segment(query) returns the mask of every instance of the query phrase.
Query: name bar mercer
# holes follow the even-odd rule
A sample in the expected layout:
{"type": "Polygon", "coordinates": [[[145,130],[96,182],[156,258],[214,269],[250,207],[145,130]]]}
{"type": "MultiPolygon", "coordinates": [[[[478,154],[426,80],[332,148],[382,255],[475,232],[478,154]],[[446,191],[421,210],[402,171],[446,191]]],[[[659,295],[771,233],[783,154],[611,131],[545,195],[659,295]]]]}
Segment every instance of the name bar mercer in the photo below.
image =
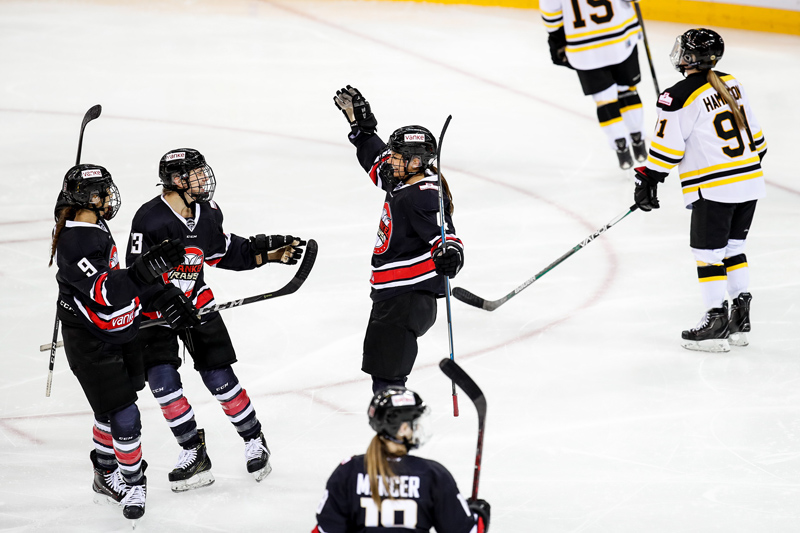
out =
{"type": "MultiPolygon", "coordinates": [[[[395,498],[414,498],[419,499],[420,478],[417,476],[395,476],[389,479],[389,491],[387,494],[386,487],[380,475],[378,477],[379,497],[387,497],[390,495],[395,498]]],[[[369,476],[364,473],[358,473],[357,494],[367,496],[371,495],[369,476]]]]}

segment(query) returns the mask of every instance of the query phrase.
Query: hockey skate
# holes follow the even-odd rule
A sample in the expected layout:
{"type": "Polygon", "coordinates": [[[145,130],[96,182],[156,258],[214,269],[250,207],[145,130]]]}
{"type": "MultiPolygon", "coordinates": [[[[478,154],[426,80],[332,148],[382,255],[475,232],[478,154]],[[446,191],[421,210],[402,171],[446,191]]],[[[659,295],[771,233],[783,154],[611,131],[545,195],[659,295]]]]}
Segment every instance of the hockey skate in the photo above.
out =
{"type": "Polygon", "coordinates": [[[708,310],[699,324],[694,328],[682,332],[682,346],[687,349],[696,351],[719,352],[729,352],[730,350],[728,339],[729,335],[728,304],[726,300],[721,307],[708,310]]]}
{"type": "Polygon", "coordinates": [[[729,326],[730,330],[730,336],[729,341],[731,345],[738,346],[747,346],[749,343],[746,333],[751,332],[751,325],[749,316],[750,304],[752,297],[750,293],[745,292],[733,299],[731,307],[729,326]]]}
{"type": "Polygon", "coordinates": [[[90,458],[94,467],[94,478],[92,486],[94,493],[94,502],[100,504],[119,505],[124,497],[127,490],[127,486],[118,467],[113,470],[107,470],[98,463],[96,450],[90,451],[90,458]]]}
{"type": "Polygon", "coordinates": [[[627,170],[633,167],[633,160],[625,138],[615,139],[616,151],[619,163],[621,169],[627,170]]]}
{"type": "Polygon", "coordinates": [[[136,529],[137,521],[145,514],[145,506],[147,486],[147,477],[143,476],[140,484],[134,485],[127,485],[125,495],[121,502],[123,506],[123,516],[131,521],[132,529],[136,529]]]}
{"type": "Polygon", "coordinates": [[[195,489],[212,484],[215,480],[210,470],[212,465],[207,453],[203,428],[196,430],[201,441],[191,448],[182,450],[175,468],[169,474],[169,479],[171,483],[171,490],[176,493],[195,489]]]}
{"type": "Polygon", "coordinates": [[[641,133],[631,133],[633,155],[637,162],[642,162],[646,160],[648,156],[648,153],[646,145],[641,133]]]}
{"type": "Polygon", "coordinates": [[[245,455],[247,462],[247,468],[248,472],[253,474],[254,478],[258,482],[262,481],[273,470],[269,462],[270,452],[262,432],[255,438],[245,442],[245,455]]]}

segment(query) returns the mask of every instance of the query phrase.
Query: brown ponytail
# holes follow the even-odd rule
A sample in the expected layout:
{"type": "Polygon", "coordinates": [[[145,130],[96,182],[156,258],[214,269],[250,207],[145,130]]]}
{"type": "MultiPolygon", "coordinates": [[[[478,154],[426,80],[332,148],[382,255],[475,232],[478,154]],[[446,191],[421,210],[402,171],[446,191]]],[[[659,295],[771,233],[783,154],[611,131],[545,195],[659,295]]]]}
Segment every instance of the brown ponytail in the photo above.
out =
{"type": "Polygon", "coordinates": [[[67,220],[73,220],[77,212],[76,207],[64,207],[59,214],[59,218],[53,231],[50,261],[48,266],[52,266],[54,257],[57,251],[57,247],[61,232],[65,226],[67,220]]]}
{"type": "Polygon", "coordinates": [[[443,191],[444,195],[449,201],[449,206],[448,213],[452,216],[454,212],[454,206],[452,194],[448,184],[444,177],[434,165],[431,168],[432,171],[441,177],[441,181],[443,186],[443,191]]]}
{"type": "Polygon", "coordinates": [[[381,478],[380,482],[383,486],[388,497],[392,498],[389,486],[390,481],[395,475],[388,461],[389,454],[385,442],[377,434],[371,441],[364,458],[370,485],[371,496],[374,502],[380,507],[381,501],[378,476],[381,478]]]}
{"type": "Polygon", "coordinates": [[[738,130],[746,130],[746,124],[744,115],[727,86],[712,69],[708,69],[707,80],[728,105],[732,111],[736,125],[738,130]]]}

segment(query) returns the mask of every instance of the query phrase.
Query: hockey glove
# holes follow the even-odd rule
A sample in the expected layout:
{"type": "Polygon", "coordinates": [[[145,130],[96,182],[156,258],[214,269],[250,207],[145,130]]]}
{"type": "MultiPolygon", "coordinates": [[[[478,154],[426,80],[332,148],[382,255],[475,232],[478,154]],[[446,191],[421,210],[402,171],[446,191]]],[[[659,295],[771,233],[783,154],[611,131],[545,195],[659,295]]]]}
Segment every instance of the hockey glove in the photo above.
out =
{"type": "Polygon", "coordinates": [[[449,246],[446,250],[440,247],[433,254],[433,260],[435,267],[435,271],[439,274],[444,275],[450,278],[454,278],[463,266],[463,257],[460,250],[455,246],[449,246]]]}
{"type": "Polygon", "coordinates": [[[371,111],[369,102],[364,99],[359,90],[348,85],[346,87],[339,90],[334,98],[335,105],[343,112],[353,130],[358,129],[365,133],[374,134],[377,126],[377,121],[371,111]]]}
{"type": "Polygon", "coordinates": [[[554,32],[549,33],[548,38],[548,42],[550,49],[551,59],[554,64],[558,66],[564,66],[572,69],[573,67],[570,65],[566,55],[566,47],[567,43],[564,28],[562,27],[554,32]]]}
{"type": "Polygon", "coordinates": [[[154,246],[135,260],[132,266],[133,271],[141,283],[146,284],[150,284],[154,283],[161,278],[162,274],[166,273],[183,263],[184,259],[185,249],[182,243],[178,238],[171,240],[166,240],[159,244],[154,246]]]}
{"type": "Polygon", "coordinates": [[[648,175],[646,166],[635,168],[635,184],[634,199],[636,206],[645,212],[661,208],[657,196],[657,188],[658,180],[648,175]]]}
{"type": "Polygon", "coordinates": [[[155,309],[159,311],[170,327],[174,330],[178,330],[194,326],[200,324],[200,320],[197,314],[197,310],[180,289],[171,283],[169,283],[164,290],[160,292],[154,300],[152,304],[155,309]]]}
{"type": "Polygon", "coordinates": [[[468,502],[469,509],[472,511],[473,515],[476,519],[478,533],[488,533],[490,517],[490,504],[482,499],[470,499],[468,502]]]}
{"type": "Polygon", "coordinates": [[[298,237],[294,237],[290,235],[269,235],[259,234],[250,238],[250,242],[251,250],[256,260],[257,266],[261,266],[268,262],[278,262],[289,265],[295,264],[301,259],[303,250],[298,247],[307,245],[305,241],[298,237]]]}

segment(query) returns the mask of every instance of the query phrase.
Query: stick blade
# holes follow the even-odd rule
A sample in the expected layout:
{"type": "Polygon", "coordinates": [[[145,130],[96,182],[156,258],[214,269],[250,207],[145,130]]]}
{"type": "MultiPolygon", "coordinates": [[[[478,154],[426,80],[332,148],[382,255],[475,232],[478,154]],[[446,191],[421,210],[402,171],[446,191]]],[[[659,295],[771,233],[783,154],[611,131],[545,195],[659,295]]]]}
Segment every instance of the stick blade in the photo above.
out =
{"type": "Polygon", "coordinates": [[[469,305],[479,308],[484,309],[491,310],[493,309],[487,309],[486,304],[486,300],[460,287],[456,287],[452,289],[452,295],[457,299],[469,305]]]}
{"type": "Polygon", "coordinates": [[[313,239],[309,239],[306,244],[302,260],[297,272],[290,282],[282,289],[273,294],[276,296],[281,295],[287,295],[296,292],[303,284],[309,275],[315,263],[318,250],[318,243],[313,239]]]}
{"type": "Polygon", "coordinates": [[[440,361],[439,365],[442,372],[464,391],[474,403],[479,414],[479,418],[484,418],[486,411],[486,399],[481,390],[471,377],[453,360],[448,358],[445,358],[440,361]]]}
{"type": "Polygon", "coordinates": [[[91,121],[97,119],[101,115],[102,109],[102,105],[98,104],[91,107],[86,113],[83,119],[82,128],[85,128],[86,124],[91,121]]]}

